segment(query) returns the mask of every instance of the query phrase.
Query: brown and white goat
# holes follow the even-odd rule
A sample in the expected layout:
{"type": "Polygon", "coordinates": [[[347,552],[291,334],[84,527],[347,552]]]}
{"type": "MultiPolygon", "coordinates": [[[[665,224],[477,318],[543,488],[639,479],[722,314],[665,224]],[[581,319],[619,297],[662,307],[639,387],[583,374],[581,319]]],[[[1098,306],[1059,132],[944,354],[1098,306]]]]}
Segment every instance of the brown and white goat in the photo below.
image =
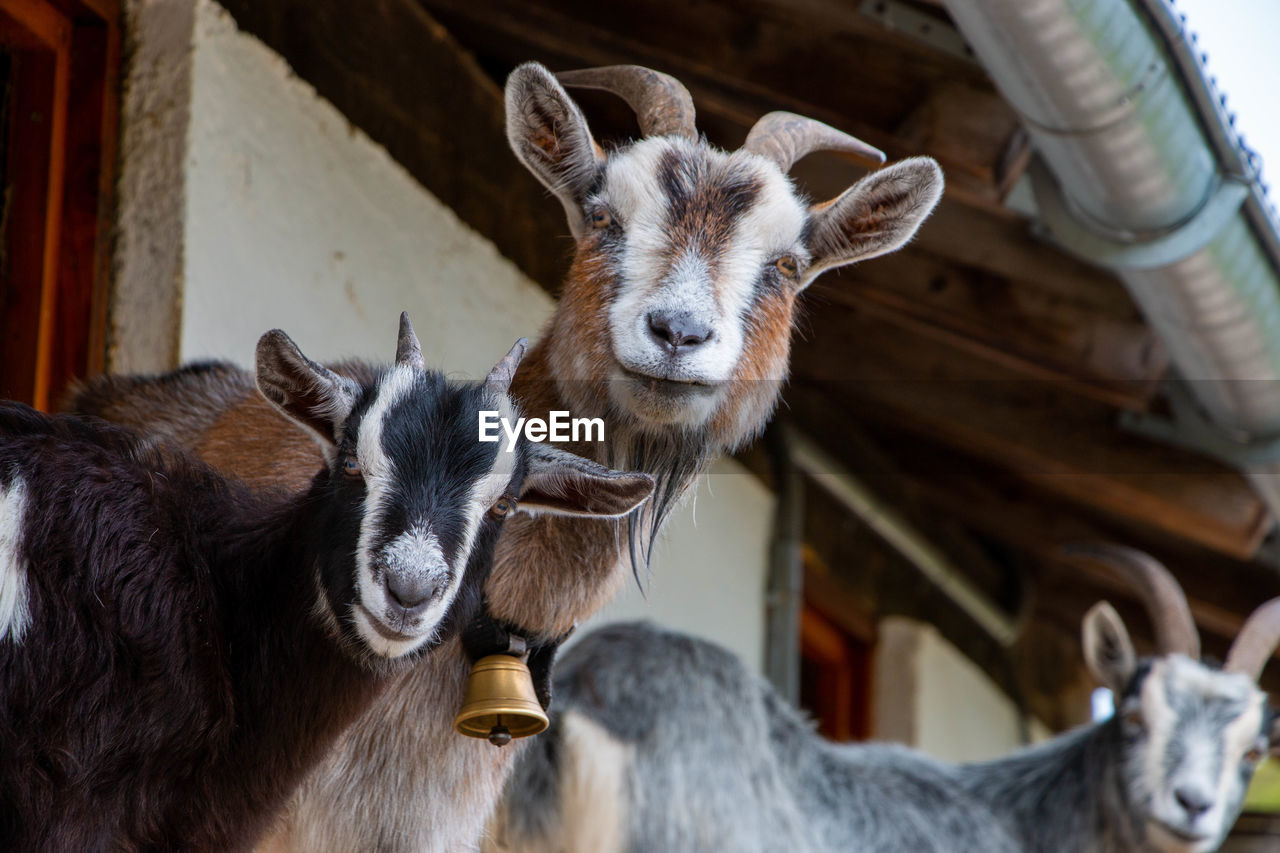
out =
{"type": "MultiPolygon", "coordinates": [[[[876,150],[821,123],[787,113],[771,113],[756,124],[741,151],[720,151],[698,136],[689,93],[673,78],[631,65],[553,74],[537,63],[516,68],[505,85],[509,141],[518,158],[561,200],[576,244],[575,257],[554,316],[517,375],[512,391],[527,415],[545,418],[552,409],[605,420],[608,444],[570,446],[584,456],[650,473],[659,483],[654,499],[624,525],[590,519],[516,518],[505,527],[485,595],[490,612],[537,642],[552,642],[607,603],[627,576],[627,540],[633,568],[672,508],[712,460],[756,437],[771,415],[786,374],[798,295],[823,271],[896,250],[908,241],[942,195],[942,175],[932,159],[913,158],[870,173],[833,200],[811,205],[786,176],[792,163],[813,150],[843,150],[882,160],[876,150]],[[617,92],[638,112],[643,138],[606,153],[560,83],[617,92]]],[[[499,749],[454,735],[449,723],[462,698],[469,663],[456,643],[406,679],[354,728],[306,787],[282,829],[279,844],[301,850],[472,850],[497,799],[518,749],[499,749]]],[[[187,390],[200,380],[179,374],[159,381],[116,380],[93,385],[72,401],[76,409],[163,432],[221,466],[261,485],[298,484],[290,454],[308,450],[298,434],[224,376],[226,392],[187,390]],[[261,437],[251,447],[240,440],[247,433],[261,437]]]]}

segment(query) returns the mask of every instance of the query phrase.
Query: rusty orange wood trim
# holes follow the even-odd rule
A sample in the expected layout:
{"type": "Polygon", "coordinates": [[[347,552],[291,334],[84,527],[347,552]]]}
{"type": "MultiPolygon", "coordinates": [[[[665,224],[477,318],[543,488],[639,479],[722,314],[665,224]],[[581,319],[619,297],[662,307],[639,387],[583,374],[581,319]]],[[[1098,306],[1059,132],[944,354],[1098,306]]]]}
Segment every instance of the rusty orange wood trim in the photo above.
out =
{"type": "Polygon", "coordinates": [[[121,56],[120,14],[117,0],[85,0],[87,6],[104,19],[108,28],[103,86],[102,125],[102,165],[99,183],[99,224],[95,262],[95,276],[89,323],[88,362],[85,366],[87,378],[104,372],[107,347],[106,332],[108,319],[109,287],[111,276],[111,251],[113,243],[113,230],[111,223],[115,208],[115,172],[117,151],[119,112],[119,79],[121,56]]]}
{"type": "Polygon", "coordinates": [[[71,29],[71,22],[55,8],[43,0],[0,0],[0,12],[12,19],[49,49],[56,51],[65,51],[69,44],[71,29]]]}
{"type": "Polygon", "coordinates": [[[65,43],[57,50],[56,59],[51,124],[51,145],[47,195],[49,201],[45,229],[44,262],[42,273],[38,342],[33,406],[47,411],[50,405],[56,309],[60,262],[64,180],[65,182],[67,106],[70,93],[70,60],[69,43],[65,43]]]}

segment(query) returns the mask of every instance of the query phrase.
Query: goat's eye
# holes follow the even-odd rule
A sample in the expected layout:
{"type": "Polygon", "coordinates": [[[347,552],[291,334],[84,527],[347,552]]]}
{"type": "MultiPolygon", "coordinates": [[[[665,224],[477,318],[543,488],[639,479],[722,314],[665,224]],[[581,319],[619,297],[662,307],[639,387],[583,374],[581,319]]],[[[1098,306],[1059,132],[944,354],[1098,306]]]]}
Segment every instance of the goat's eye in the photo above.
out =
{"type": "Polygon", "coordinates": [[[347,476],[353,478],[360,477],[362,473],[361,467],[356,459],[351,456],[343,460],[343,473],[347,476]]]}
{"type": "Polygon", "coordinates": [[[1244,760],[1250,764],[1259,764],[1266,756],[1266,749],[1260,744],[1256,744],[1244,755],[1244,760]]]}
{"type": "Polygon", "coordinates": [[[515,511],[517,503],[515,498],[509,495],[504,495],[497,500],[490,510],[493,515],[499,518],[505,517],[515,511]]]}
{"type": "Polygon", "coordinates": [[[597,230],[607,228],[612,224],[613,220],[611,213],[606,208],[598,208],[591,214],[591,224],[593,228],[597,230]]]}
{"type": "Polygon", "coordinates": [[[1144,717],[1140,710],[1134,709],[1126,712],[1123,716],[1124,723],[1130,726],[1138,728],[1143,728],[1145,724],[1144,717]]]}
{"type": "Polygon", "coordinates": [[[788,278],[795,278],[798,274],[799,270],[799,266],[795,257],[791,255],[783,255],[775,261],[775,266],[782,275],[788,278]]]}

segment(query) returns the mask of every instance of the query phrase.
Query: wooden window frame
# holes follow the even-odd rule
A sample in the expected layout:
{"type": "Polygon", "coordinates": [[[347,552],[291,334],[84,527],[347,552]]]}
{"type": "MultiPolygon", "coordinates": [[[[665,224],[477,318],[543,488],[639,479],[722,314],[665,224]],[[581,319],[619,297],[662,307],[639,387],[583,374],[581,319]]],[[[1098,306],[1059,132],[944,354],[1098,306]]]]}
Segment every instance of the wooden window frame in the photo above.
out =
{"type": "Polygon", "coordinates": [[[118,0],[0,0],[0,41],[13,57],[6,189],[10,193],[5,228],[6,262],[0,332],[0,394],[48,410],[71,378],[102,372],[105,355],[106,311],[118,109],[120,36],[118,0]]]}
{"type": "Polygon", "coordinates": [[[873,696],[873,662],[877,633],[874,621],[864,607],[835,577],[815,550],[806,544],[802,552],[804,571],[804,598],[800,622],[800,649],[803,666],[812,673],[812,681],[802,701],[817,720],[819,733],[835,741],[865,740],[871,736],[873,696]]]}
{"type": "Polygon", "coordinates": [[[810,710],[817,720],[820,734],[835,741],[851,741],[864,740],[870,736],[871,664],[871,646],[860,639],[851,635],[813,606],[806,604],[801,613],[801,655],[807,665],[815,670],[816,682],[813,693],[809,698],[810,710]]]}

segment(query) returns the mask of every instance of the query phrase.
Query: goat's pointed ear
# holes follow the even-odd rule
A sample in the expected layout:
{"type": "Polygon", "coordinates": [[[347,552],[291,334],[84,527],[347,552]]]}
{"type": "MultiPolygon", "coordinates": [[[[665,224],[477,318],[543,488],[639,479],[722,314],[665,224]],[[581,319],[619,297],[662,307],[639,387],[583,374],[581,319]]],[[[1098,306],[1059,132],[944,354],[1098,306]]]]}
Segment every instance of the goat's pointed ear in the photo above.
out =
{"type": "Polygon", "coordinates": [[[812,225],[810,244],[812,259],[802,283],[806,286],[821,273],[830,269],[892,252],[900,248],[910,240],[941,198],[944,182],[941,170],[935,161],[927,157],[914,157],[871,172],[833,200],[815,206],[811,209],[812,225]]]}
{"type": "Polygon", "coordinates": [[[583,201],[594,180],[597,166],[603,161],[580,110],[551,73],[539,63],[527,63],[516,68],[508,78],[505,90],[505,105],[508,140],[517,158],[562,201],[574,238],[580,238],[586,229],[583,201]]]}
{"type": "Polygon", "coordinates": [[[1083,622],[1082,636],[1085,660],[1090,670],[1098,681],[1119,696],[1133,676],[1136,669],[1136,654],[1130,638],[1121,618],[1111,605],[1101,601],[1088,611],[1083,622]]]}
{"type": "Polygon", "coordinates": [[[543,443],[530,443],[527,470],[518,505],[521,510],[556,515],[618,517],[626,515],[651,496],[655,483],[649,474],[616,471],[594,462],[543,443]]]}
{"type": "Polygon", "coordinates": [[[277,329],[264,334],[256,347],[256,379],[258,388],[265,398],[288,417],[301,425],[317,439],[327,456],[331,456],[341,428],[349,415],[358,397],[359,389],[353,381],[338,375],[307,358],[285,332],[277,329]]]}

